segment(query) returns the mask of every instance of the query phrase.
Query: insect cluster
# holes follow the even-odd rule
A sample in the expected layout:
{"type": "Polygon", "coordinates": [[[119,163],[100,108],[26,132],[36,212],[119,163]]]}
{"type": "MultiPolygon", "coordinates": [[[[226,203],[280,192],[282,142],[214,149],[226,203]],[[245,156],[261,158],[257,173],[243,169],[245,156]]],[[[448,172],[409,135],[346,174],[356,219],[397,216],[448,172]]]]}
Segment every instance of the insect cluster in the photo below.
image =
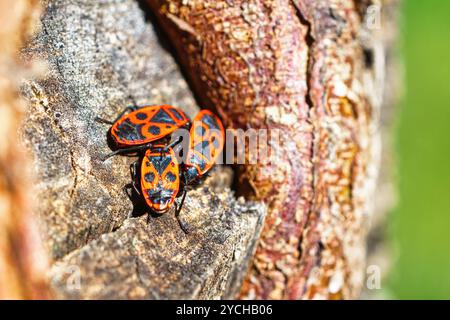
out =
{"type": "Polygon", "coordinates": [[[180,210],[185,198],[187,186],[197,182],[214,166],[224,146],[224,128],[219,118],[208,110],[201,110],[195,117],[193,122],[180,110],[171,106],[163,105],[159,106],[127,107],[113,122],[96,117],[97,121],[111,125],[109,132],[116,150],[103,158],[103,160],[115,155],[136,153],[140,158],[130,166],[133,187],[137,194],[143,198],[150,209],[157,213],[165,213],[172,207],[177,197],[183,195],[178,211],[180,210]],[[183,152],[183,158],[180,162],[173,150],[182,147],[182,136],[172,139],[173,134],[179,128],[189,129],[189,141],[187,152],[183,152]]]}

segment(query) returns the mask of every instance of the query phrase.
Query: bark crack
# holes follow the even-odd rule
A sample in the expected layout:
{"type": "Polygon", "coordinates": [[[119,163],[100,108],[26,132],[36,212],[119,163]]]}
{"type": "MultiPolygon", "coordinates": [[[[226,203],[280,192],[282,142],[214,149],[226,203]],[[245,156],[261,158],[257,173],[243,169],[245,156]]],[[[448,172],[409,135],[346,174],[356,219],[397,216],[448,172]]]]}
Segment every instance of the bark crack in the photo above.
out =
{"type": "MultiPolygon", "coordinates": [[[[311,95],[311,84],[313,60],[312,49],[316,40],[313,36],[312,23],[307,18],[303,12],[297,0],[291,0],[296,10],[296,14],[301,24],[307,28],[306,34],[304,39],[308,48],[307,52],[306,71],[306,88],[305,101],[309,108],[308,117],[307,121],[312,127],[311,135],[310,160],[312,167],[312,177],[311,182],[312,194],[316,195],[316,178],[317,170],[315,165],[316,149],[316,135],[317,126],[313,119],[312,114],[314,111],[314,104],[311,95]]],[[[301,235],[298,244],[298,261],[300,262],[304,256],[302,246],[305,230],[310,220],[310,216],[314,210],[314,197],[310,201],[310,206],[305,218],[301,235]]],[[[304,291],[306,288],[306,281],[305,286],[304,291]]]]}
{"type": "MultiPolygon", "coordinates": [[[[45,112],[52,124],[58,131],[63,140],[70,146],[69,142],[70,140],[65,131],[63,127],[55,120],[50,111],[48,103],[44,103],[42,98],[44,94],[37,86],[32,84],[32,90],[36,97],[37,97],[40,104],[43,108],[45,112]]],[[[68,146],[69,160],[71,169],[73,176],[72,186],[68,192],[69,198],[69,208],[72,208],[73,204],[74,196],[78,183],[78,170],[75,161],[74,153],[72,149],[68,146]]],[[[54,63],[59,74],[63,79],[63,73],[59,63],[58,58],[55,58],[54,63]]],[[[44,21],[42,21],[42,28],[47,38],[50,39],[51,37],[47,27],[44,21]]]]}

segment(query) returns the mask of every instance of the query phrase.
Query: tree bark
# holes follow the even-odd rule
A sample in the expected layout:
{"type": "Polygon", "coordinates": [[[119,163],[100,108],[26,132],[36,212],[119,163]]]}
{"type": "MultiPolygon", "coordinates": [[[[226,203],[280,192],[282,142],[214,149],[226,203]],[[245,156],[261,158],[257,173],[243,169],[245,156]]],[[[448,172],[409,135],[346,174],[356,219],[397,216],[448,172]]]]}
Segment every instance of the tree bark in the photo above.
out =
{"type": "Polygon", "coordinates": [[[129,165],[135,160],[128,157],[116,157],[104,162],[99,158],[110,151],[107,142],[107,126],[94,121],[96,116],[112,119],[128,105],[169,104],[179,107],[192,117],[198,108],[173,59],[160,44],[151,24],[147,21],[137,2],[131,0],[94,2],[89,0],[43,1],[43,12],[40,31],[22,52],[23,60],[30,61],[39,59],[48,63],[47,71],[40,77],[30,79],[23,84],[22,93],[28,99],[29,106],[22,130],[22,138],[34,160],[33,167],[36,184],[32,190],[37,202],[36,211],[40,218],[46,247],[52,263],[49,273],[50,284],[56,298],[87,299],[177,299],[214,299],[230,297],[238,291],[262,227],[266,211],[263,205],[235,199],[230,189],[232,171],[218,167],[203,184],[189,191],[179,219],[187,233],[183,232],[172,210],[161,216],[154,215],[136,198],[130,201],[123,189],[130,182],[129,165]]]}
{"type": "MultiPolygon", "coordinates": [[[[366,262],[371,249],[379,248],[376,233],[381,229],[388,206],[385,195],[391,190],[389,171],[383,170],[377,190],[381,159],[388,159],[389,150],[380,148],[382,136],[386,141],[387,111],[395,102],[397,80],[392,51],[395,41],[397,0],[353,0],[322,1],[304,0],[157,0],[135,1],[44,0],[40,30],[22,52],[23,61],[46,61],[48,68],[42,76],[29,79],[22,85],[22,95],[28,100],[28,109],[20,132],[29,157],[22,157],[12,141],[0,153],[0,165],[4,168],[12,163],[14,176],[2,175],[0,190],[19,209],[7,210],[6,220],[0,220],[0,225],[13,240],[0,242],[6,254],[0,258],[0,265],[22,272],[23,260],[7,265],[17,243],[28,242],[28,215],[16,215],[29,209],[21,190],[31,182],[19,170],[25,166],[32,166],[34,182],[30,187],[46,248],[52,262],[48,279],[57,298],[209,299],[226,298],[274,299],[357,298],[364,285],[366,262]],[[263,129],[279,133],[280,144],[272,146],[273,162],[235,166],[235,185],[238,200],[231,189],[234,174],[226,168],[218,168],[205,183],[189,192],[179,219],[187,233],[183,232],[172,211],[162,216],[151,215],[137,199],[129,200],[122,189],[130,180],[128,167],[133,159],[119,156],[102,163],[101,156],[108,152],[107,127],[93,121],[96,116],[112,118],[128,105],[173,104],[193,116],[198,109],[194,94],[198,103],[216,111],[229,129],[263,129]],[[166,39],[172,45],[188,80],[187,84],[167,48],[166,39]],[[159,39],[151,22],[157,22],[163,32],[159,39]],[[381,22],[377,24],[377,8],[381,8],[381,22]],[[20,161],[33,158],[33,165],[20,161]],[[3,221],[15,221],[14,228],[3,221]]],[[[15,297],[36,297],[36,289],[11,287],[15,297]]],[[[7,105],[14,106],[18,97],[12,85],[8,90],[7,105]]],[[[7,136],[12,136],[20,117],[15,113],[7,136]]],[[[41,284],[43,270],[39,269],[36,283],[41,284]]],[[[25,245],[24,260],[31,253],[25,245]]]]}
{"type": "Polygon", "coordinates": [[[171,41],[200,101],[221,115],[229,128],[280,130],[282,142],[274,148],[279,157],[273,163],[239,166],[237,190],[248,198],[265,202],[269,211],[254,259],[240,294],[241,298],[277,299],[322,298],[357,298],[360,293],[365,279],[366,246],[370,220],[374,213],[372,206],[380,162],[380,135],[379,126],[385,77],[386,44],[393,28],[390,20],[396,9],[396,1],[324,1],[298,0],[211,1],[146,0],[171,41]],[[388,18],[378,25],[376,18],[388,18]],[[376,15],[382,7],[384,15],[376,15]]]}

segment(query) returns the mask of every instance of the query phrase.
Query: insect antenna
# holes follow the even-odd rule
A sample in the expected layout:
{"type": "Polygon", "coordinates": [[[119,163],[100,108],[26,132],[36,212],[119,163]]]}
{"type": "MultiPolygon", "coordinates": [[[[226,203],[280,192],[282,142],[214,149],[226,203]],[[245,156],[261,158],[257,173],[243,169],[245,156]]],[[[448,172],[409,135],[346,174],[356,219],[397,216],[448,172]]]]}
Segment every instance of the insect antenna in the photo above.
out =
{"type": "Polygon", "coordinates": [[[95,121],[99,123],[105,124],[112,125],[115,123],[111,121],[106,119],[101,118],[97,116],[97,117],[94,118],[94,122],[95,121]]]}

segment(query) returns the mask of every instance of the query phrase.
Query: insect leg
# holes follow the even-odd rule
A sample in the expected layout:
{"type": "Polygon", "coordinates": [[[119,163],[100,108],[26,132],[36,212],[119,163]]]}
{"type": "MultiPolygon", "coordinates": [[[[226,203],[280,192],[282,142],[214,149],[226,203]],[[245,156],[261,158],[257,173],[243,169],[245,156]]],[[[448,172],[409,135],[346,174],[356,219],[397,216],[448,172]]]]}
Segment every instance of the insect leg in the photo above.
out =
{"type": "Polygon", "coordinates": [[[105,124],[112,125],[115,123],[113,122],[99,117],[95,117],[94,121],[95,120],[97,122],[105,124]]]}
{"type": "Polygon", "coordinates": [[[183,193],[181,201],[177,209],[177,214],[179,214],[180,213],[184,203],[186,196],[187,193],[186,188],[183,191],[183,193]]]}
{"type": "Polygon", "coordinates": [[[119,149],[108,154],[101,158],[102,161],[104,161],[113,156],[120,154],[125,154],[133,152],[135,152],[151,148],[152,144],[150,143],[148,144],[146,144],[138,146],[134,146],[132,147],[119,149]]]}
{"type": "Polygon", "coordinates": [[[188,230],[185,227],[181,221],[179,217],[180,211],[181,213],[182,206],[183,206],[186,195],[187,194],[186,189],[183,189],[183,194],[182,199],[179,206],[178,204],[177,208],[176,206],[175,216],[178,222],[180,227],[185,234],[188,234],[188,230]]]}
{"type": "Polygon", "coordinates": [[[141,194],[139,190],[136,185],[138,168],[138,161],[136,161],[130,165],[130,172],[132,180],[132,186],[137,194],[140,196],[141,196],[141,194]]]}
{"type": "Polygon", "coordinates": [[[130,111],[134,111],[138,109],[138,107],[136,106],[128,106],[112,121],[108,120],[98,117],[95,118],[95,121],[106,124],[112,125],[117,121],[126,113],[130,111]]]}

